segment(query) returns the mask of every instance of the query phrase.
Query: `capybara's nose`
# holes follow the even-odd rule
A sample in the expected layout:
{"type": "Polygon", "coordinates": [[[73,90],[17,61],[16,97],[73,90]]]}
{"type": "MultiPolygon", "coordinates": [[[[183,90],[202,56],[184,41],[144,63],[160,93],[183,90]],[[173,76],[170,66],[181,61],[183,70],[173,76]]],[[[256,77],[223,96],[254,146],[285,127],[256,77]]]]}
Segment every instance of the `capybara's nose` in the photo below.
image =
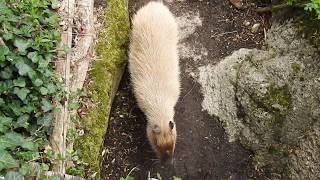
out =
{"type": "Polygon", "coordinates": [[[172,163],[172,160],[173,158],[170,152],[168,151],[164,152],[166,153],[161,154],[161,158],[160,159],[161,163],[165,164],[168,163],[172,163]]]}

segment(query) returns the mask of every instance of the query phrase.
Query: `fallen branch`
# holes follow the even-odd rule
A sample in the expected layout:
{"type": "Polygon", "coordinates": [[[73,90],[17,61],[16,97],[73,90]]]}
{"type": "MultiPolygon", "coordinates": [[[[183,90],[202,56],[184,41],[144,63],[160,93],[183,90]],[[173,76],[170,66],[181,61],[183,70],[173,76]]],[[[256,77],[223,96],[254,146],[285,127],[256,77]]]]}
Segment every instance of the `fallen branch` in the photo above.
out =
{"type": "Polygon", "coordinates": [[[306,5],[304,3],[300,4],[301,3],[290,5],[286,3],[284,4],[275,5],[267,7],[259,8],[256,9],[256,12],[260,13],[271,12],[277,11],[285,8],[296,7],[302,8],[306,5]]]}

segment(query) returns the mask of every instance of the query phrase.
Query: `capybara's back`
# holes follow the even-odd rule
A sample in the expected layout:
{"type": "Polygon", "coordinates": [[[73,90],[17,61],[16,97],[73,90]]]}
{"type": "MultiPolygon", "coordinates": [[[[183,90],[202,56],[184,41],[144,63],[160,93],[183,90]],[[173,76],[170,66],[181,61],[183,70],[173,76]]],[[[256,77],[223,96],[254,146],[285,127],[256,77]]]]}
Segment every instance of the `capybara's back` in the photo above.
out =
{"type": "Polygon", "coordinates": [[[139,106],[145,114],[148,120],[147,131],[147,135],[150,143],[159,158],[164,158],[172,156],[175,147],[176,137],[176,130],[174,120],[174,107],[178,100],[180,92],[179,65],[177,45],[178,41],[178,28],[174,17],[167,7],[159,2],[151,2],[141,8],[133,18],[132,23],[132,27],[129,58],[129,69],[135,96],[139,106]]]}

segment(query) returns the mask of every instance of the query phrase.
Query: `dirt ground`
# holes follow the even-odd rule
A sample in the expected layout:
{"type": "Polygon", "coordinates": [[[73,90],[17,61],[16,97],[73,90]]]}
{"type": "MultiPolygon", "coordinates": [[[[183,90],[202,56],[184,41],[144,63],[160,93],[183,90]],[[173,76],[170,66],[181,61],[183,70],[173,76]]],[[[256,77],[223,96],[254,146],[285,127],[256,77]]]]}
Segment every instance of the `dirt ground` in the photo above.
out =
{"type": "MultiPolygon", "coordinates": [[[[253,167],[252,153],[244,148],[238,142],[229,143],[223,128],[217,118],[209,116],[206,111],[202,111],[201,103],[203,98],[197,80],[198,67],[209,64],[214,64],[224,57],[241,48],[261,48],[264,36],[263,29],[268,27],[265,16],[261,16],[255,13],[252,4],[246,3],[244,10],[237,10],[226,0],[172,1],[166,2],[170,9],[178,18],[179,24],[182,29],[183,36],[180,43],[181,56],[180,60],[181,68],[182,90],[180,99],[176,107],[176,114],[175,119],[177,126],[178,137],[173,165],[161,165],[156,159],[147,141],[145,134],[146,119],[137,106],[132,91],[130,84],[128,72],[126,71],[121,82],[112,107],[108,128],[102,153],[101,172],[103,179],[117,179],[129,175],[138,180],[147,179],[149,172],[153,178],[158,172],[164,180],[170,179],[175,175],[185,180],[240,179],[257,179],[264,176],[253,167]],[[251,33],[251,26],[256,23],[261,23],[259,33],[251,33]]],[[[148,0],[129,1],[129,11],[131,15],[148,0]]]]}

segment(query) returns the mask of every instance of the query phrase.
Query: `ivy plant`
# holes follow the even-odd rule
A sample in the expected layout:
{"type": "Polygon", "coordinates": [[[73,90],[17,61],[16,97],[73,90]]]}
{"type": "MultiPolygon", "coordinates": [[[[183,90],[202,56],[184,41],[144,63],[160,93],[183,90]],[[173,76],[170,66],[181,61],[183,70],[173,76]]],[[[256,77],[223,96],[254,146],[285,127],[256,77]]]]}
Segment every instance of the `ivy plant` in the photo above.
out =
{"type": "Polygon", "coordinates": [[[311,0],[310,2],[305,5],[304,9],[307,11],[311,11],[312,12],[313,10],[318,18],[319,20],[320,18],[320,0],[311,0]]]}
{"type": "Polygon", "coordinates": [[[31,163],[39,164],[42,170],[48,170],[50,166],[50,157],[45,152],[45,147],[49,144],[48,137],[52,130],[53,113],[55,110],[53,102],[58,102],[62,100],[63,88],[55,73],[53,62],[56,56],[56,47],[60,40],[60,35],[57,30],[59,23],[58,15],[53,10],[57,5],[57,0],[0,0],[0,176],[11,179],[20,179],[31,171],[31,163]]]}

